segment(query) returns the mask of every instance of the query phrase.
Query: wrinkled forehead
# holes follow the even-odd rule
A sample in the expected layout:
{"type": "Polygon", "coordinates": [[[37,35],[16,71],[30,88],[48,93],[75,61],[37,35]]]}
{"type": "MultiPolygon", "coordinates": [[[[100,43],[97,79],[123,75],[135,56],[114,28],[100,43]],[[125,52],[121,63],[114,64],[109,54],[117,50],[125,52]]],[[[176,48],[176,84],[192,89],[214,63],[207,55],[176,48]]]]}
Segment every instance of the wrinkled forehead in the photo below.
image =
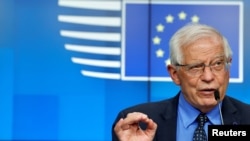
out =
{"type": "Polygon", "coordinates": [[[219,56],[225,56],[224,52],[224,48],[222,43],[219,38],[218,40],[216,37],[203,37],[205,38],[200,38],[196,40],[188,45],[182,48],[182,58],[185,60],[181,61],[184,63],[185,61],[186,63],[192,61],[196,60],[205,61],[213,60],[215,58],[219,56]]]}

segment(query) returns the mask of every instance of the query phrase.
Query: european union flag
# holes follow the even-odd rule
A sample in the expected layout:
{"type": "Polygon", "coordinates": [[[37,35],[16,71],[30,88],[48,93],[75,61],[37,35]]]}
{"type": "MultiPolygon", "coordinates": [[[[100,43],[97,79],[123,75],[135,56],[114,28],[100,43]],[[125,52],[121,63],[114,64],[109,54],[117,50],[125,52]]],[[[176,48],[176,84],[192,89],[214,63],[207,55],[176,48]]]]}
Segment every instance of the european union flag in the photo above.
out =
{"type": "Polygon", "coordinates": [[[233,61],[231,71],[231,75],[230,82],[243,82],[243,75],[242,68],[243,48],[242,46],[243,38],[242,28],[243,24],[242,14],[243,8],[243,3],[239,2],[170,2],[156,2],[148,3],[136,2],[124,2],[123,7],[123,36],[122,44],[123,54],[122,75],[124,80],[144,80],[169,81],[171,80],[166,68],[169,56],[168,45],[169,40],[176,30],[188,23],[193,22],[197,22],[213,26],[217,29],[228,39],[233,51],[233,61]]]}

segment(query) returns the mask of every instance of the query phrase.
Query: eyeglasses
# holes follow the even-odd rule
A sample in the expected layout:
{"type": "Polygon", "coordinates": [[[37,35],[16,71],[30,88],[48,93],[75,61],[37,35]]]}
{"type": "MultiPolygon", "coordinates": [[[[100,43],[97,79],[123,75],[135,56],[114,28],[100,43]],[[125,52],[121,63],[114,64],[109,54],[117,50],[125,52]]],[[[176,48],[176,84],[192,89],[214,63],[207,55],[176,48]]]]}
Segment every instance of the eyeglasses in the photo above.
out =
{"type": "Polygon", "coordinates": [[[176,64],[175,66],[183,67],[188,74],[194,77],[197,77],[203,74],[205,69],[205,67],[209,67],[212,72],[216,75],[221,74],[229,64],[229,63],[224,60],[226,59],[219,58],[221,59],[216,59],[213,61],[208,65],[204,64],[204,63],[188,64],[182,65],[184,64],[176,64]]]}

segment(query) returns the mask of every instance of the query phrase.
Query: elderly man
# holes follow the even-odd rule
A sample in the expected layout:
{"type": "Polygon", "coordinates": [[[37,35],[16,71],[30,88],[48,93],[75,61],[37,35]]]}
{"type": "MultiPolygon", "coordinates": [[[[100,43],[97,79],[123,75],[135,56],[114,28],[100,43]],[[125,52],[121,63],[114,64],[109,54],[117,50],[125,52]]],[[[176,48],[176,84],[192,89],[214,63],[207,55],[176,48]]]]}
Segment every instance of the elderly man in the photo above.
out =
{"type": "Polygon", "coordinates": [[[180,91],[175,97],[161,101],[141,104],[122,110],[118,115],[116,120],[113,125],[112,134],[112,140],[116,141],[197,141],[198,139],[207,140],[208,125],[231,124],[250,124],[250,106],[233,98],[226,95],[226,91],[228,86],[230,75],[230,67],[232,59],[232,52],[226,38],[211,26],[200,24],[188,24],[177,31],[170,40],[170,57],[171,63],[166,67],[174,83],[180,87],[180,91]]]}

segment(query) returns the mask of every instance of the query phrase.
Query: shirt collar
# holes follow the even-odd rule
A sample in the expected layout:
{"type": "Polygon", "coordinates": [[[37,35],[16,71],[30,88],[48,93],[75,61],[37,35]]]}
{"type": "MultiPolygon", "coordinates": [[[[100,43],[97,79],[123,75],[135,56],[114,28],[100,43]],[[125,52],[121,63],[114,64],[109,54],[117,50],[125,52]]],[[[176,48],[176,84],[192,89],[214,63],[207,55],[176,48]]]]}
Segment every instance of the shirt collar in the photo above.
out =
{"type": "MultiPolygon", "coordinates": [[[[195,121],[197,117],[200,113],[200,111],[191,105],[187,102],[183,95],[183,93],[181,93],[179,97],[178,114],[178,116],[180,116],[181,121],[185,128],[187,128],[195,121]]],[[[219,107],[217,104],[211,111],[206,114],[209,119],[210,124],[216,125],[217,124],[221,124],[220,114],[219,107]]]]}

